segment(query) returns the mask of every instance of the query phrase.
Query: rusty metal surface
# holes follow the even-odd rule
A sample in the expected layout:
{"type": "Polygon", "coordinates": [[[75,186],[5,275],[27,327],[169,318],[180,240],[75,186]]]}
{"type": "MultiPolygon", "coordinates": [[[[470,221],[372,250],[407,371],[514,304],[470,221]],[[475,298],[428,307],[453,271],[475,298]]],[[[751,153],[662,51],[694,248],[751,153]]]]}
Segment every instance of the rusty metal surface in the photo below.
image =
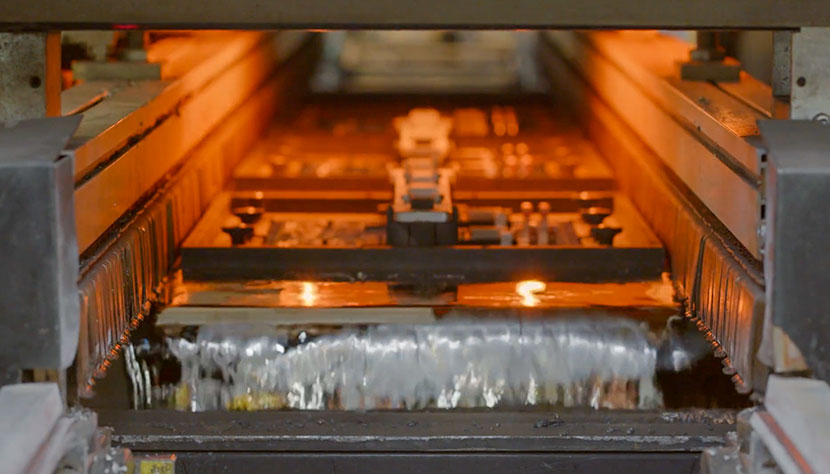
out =
{"type": "Polygon", "coordinates": [[[415,8],[408,4],[378,0],[363,0],[350,4],[348,9],[330,0],[282,1],[235,1],[221,0],[168,2],[163,0],[150,0],[139,3],[126,0],[111,1],[105,10],[94,0],[77,0],[71,3],[49,0],[35,0],[24,4],[6,2],[0,5],[0,17],[4,28],[106,29],[120,24],[173,29],[191,28],[214,29],[241,28],[377,28],[382,29],[419,28],[448,29],[461,27],[472,28],[588,28],[741,29],[746,28],[769,29],[830,25],[830,13],[824,0],[735,0],[725,3],[719,0],[650,0],[642,2],[615,0],[594,0],[583,2],[564,0],[520,0],[508,3],[497,0],[454,0],[450,2],[435,0],[422,2],[415,8]]]}

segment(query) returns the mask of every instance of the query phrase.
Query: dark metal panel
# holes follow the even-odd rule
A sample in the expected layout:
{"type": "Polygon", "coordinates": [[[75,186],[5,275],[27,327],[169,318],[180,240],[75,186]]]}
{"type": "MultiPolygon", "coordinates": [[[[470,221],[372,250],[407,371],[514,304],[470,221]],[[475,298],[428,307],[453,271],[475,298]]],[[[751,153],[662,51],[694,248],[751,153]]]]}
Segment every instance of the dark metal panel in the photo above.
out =
{"type": "Polygon", "coordinates": [[[725,434],[734,429],[734,412],[727,410],[700,410],[685,412],[594,411],[575,409],[564,409],[555,412],[538,410],[514,411],[465,410],[416,412],[275,411],[247,412],[204,412],[190,413],[165,410],[128,411],[118,410],[98,412],[101,425],[114,427],[114,441],[135,450],[166,452],[202,451],[227,452],[406,452],[428,453],[477,452],[652,452],[698,452],[704,447],[723,444],[725,434]]]}
{"type": "Polygon", "coordinates": [[[133,25],[156,28],[369,28],[420,28],[489,27],[578,28],[595,27],[630,28],[635,27],[692,29],[697,28],[751,28],[768,29],[807,26],[830,26],[830,8],[825,0],[695,0],[646,0],[637,2],[628,0],[513,0],[423,0],[416,2],[377,0],[348,1],[344,0],[186,0],[173,2],[166,0],[111,0],[102,8],[99,0],[33,0],[25,2],[7,0],[0,3],[0,28],[10,29],[59,27],[63,29],[96,28],[111,28],[116,25],[133,25]]]}
{"type": "Polygon", "coordinates": [[[68,117],[24,121],[10,129],[0,129],[0,268],[0,367],[62,369],[71,365],[77,346],[79,325],[78,274],[78,251],[75,231],[72,170],[72,159],[60,157],[60,152],[77,127],[81,117],[68,117]]]}
{"type": "Polygon", "coordinates": [[[600,247],[582,248],[565,246],[544,248],[465,247],[411,247],[344,249],[330,248],[228,247],[182,247],[182,269],[186,279],[205,280],[272,279],[317,279],[347,281],[394,281],[412,283],[429,281],[456,282],[510,281],[518,279],[535,278],[548,280],[593,282],[606,281],[641,281],[659,278],[664,268],[664,250],[659,247],[626,248],[621,250],[614,247],[600,247]]]}
{"type": "Polygon", "coordinates": [[[768,311],[772,323],[784,330],[800,350],[808,365],[818,377],[830,381],[830,298],[827,293],[830,286],[830,253],[828,249],[828,228],[830,218],[830,127],[817,121],[766,121],[760,123],[763,138],[767,146],[769,159],[766,182],[767,214],[767,230],[765,252],[765,270],[768,311]]]}
{"type": "MultiPolygon", "coordinates": [[[[295,212],[320,213],[339,212],[376,212],[381,206],[389,203],[392,199],[392,191],[354,192],[350,191],[331,193],[321,196],[319,191],[264,191],[262,197],[257,197],[257,191],[235,191],[231,198],[231,207],[262,206],[269,212],[295,212]]],[[[453,198],[455,202],[485,206],[498,206],[511,208],[515,212],[519,211],[521,203],[527,200],[545,200],[551,205],[551,212],[577,212],[582,208],[597,207],[614,208],[614,198],[612,194],[600,192],[582,192],[577,195],[568,191],[534,191],[518,196],[514,193],[493,191],[471,191],[455,190],[453,198]]]]}
{"type": "Polygon", "coordinates": [[[204,474],[245,472],[249,474],[278,472],[282,473],[399,474],[434,473],[544,473],[629,474],[698,473],[700,455],[696,453],[658,453],[644,454],[620,452],[599,454],[573,453],[543,453],[497,454],[464,453],[432,455],[397,453],[372,454],[240,453],[177,452],[176,472],[181,474],[196,472],[204,474]]]}

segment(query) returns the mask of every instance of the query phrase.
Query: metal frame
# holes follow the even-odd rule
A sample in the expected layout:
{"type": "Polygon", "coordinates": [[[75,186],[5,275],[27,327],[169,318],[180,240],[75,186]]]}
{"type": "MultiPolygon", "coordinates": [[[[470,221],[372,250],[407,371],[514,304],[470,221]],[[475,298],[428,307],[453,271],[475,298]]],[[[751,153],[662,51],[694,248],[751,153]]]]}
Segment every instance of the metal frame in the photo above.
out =
{"type": "Polygon", "coordinates": [[[817,121],[765,121],[761,125],[769,157],[766,182],[767,196],[767,242],[765,268],[767,311],[765,329],[774,340],[772,348],[776,369],[792,370],[786,359],[803,357],[807,365],[819,379],[830,380],[830,345],[826,337],[830,332],[827,302],[827,289],[830,285],[827,269],[830,264],[830,255],[827,251],[827,236],[830,208],[827,204],[830,191],[830,126],[817,121]],[[794,351],[783,349],[787,338],[795,343],[794,351]],[[786,334],[774,335],[774,327],[781,328],[786,334]]]}
{"type": "Polygon", "coordinates": [[[544,36],[548,43],[571,63],[609,106],[626,119],[629,125],[654,151],[668,168],[688,186],[755,258],[760,260],[762,251],[761,220],[762,193],[760,187],[761,155],[753,138],[757,133],[756,121],[766,116],[710,83],[682,81],[672,76],[673,60],[682,60],[687,47],[675,39],[653,37],[643,41],[612,34],[581,35],[568,32],[551,32],[544,36]],[[659,50],[660,60],[642,61],[648,47],[659,50]]]}
{"type": "Polygon", "coordinates": [[[398,281],[404,283],[440,282],[445,283],[504,281],[527,278],[562,281],[613,282],[650,280],[659,278],[664,268],[664,251],[660,246],[620,249],[612,247],[577,248],[571,247],[526,248],[480,247],[401,247],[352,249],[312,248],[258,248],[254,247],[226,248],[186,247],[182,247],[182,265],[185,278],[197,280],[280,279],[335,279],[343,281],[398,281]]]}
{"type": "MultiPolygon", "coordinates": [[[[685,299],[688,313],[716,348],[715,354],[723,360],[724,372],[732,374],[737,388],[742,392],[764,388],[768,368],[756,358],[760,338],[764,307],[763,277],[760,262],[752,258],[729,231],[693,192],[666,165],[646,136],[638,137],[627,108],[618,108],[604,101],[610,89],[622,94],[615,86],[632,80],[624,77],[615,82],[595,81],[608,75],[587,74],[575,63],[552,48],[541,52],[543,64],[556,90],[567,91],[566,95],[554,99],[578,113],[589,136],[615,169],[619,183],[665,246],[670,256],[673,281],[680,297],[685,299]]],[[[693,155],[684,157],[690,163],[700,162],[700,156],[693,155]]],[[[637,86],[627,85],[625,89],[637,91],[637,86]]],[[[735,182],[744,182],[737,175],[733,175],[735,182]]],[[[701,84],[714,89],[715,85],[701,84]]],[[[609,66],[604,71],[614,71],[609,66]]]]}
{"type": "Polygon", "coordinates": [[[14,128],[0,128],[0,210],[0,226],[3,230],[0,239],[0,317],[0,367],[7,369],[64,369],[71,364],[77,348],[79,309],[77,278],[78,266],[72,187],[72,159],[61,155],[61,151],[78,126],[79,117],[64,117],[22,121],[14,128]]]}
{"type": "Polygon", "coordinates": [[[100,411],[100,422],[114,428],[114,442],[138,452],[172,452],[176,454],[178,472],[199,472],[224,468],[238,472],[272,472],[276,464],[282,469],[310,472],[341,470],[345,472],[426,472],[468,471],[480,468],[488,472],[530,472],[565,469],[569,472],[694,472],[702,448],[722,444],[728,431],[734,430],[734,413],[730,411],[706,411],[690,413],[590,412],[566,409],[557,412],[532,410],[523,411],[381,412],[214,412],[192,413],[161,411],[100,411]]]}
{"type": "MultiPolygon", "coordinates": [[[[106,100],[89,110],[88,115],[97,116],[96,108],[109,108],[108,117],[115,122],[99,135],[85,135],[86,139],[73,145],[76,162],[76,189],[75,193],[79,250],[83,253],[114,223],[174,167],[230,113],[266,81],[294,50],[284,51],[280,47],[285,35],[249,33],[229,38],[227,45],[206,61],[162,89],[157,83],[135,87],[125,95],[133,96],[131,101],[117,96],[110,105],[106,100]],[[141,105],[124,116],[124,109],[141,105]]],[[[87,134],[101,123],[91,123],[82,131],[87,134]]]]}
{"type": "Polygon", "coordinates": [[[0,95],[3,99],[0,103],[0,125],[11,126],[21,120],[61,115],[60,35],[56,33],[37,32],[25,33],[0,33],[0,95]]]}
{"type": "MultiPolygon", "coordinates": [[[[127,340],[128,334],[149,311],[152,302],[163,296],[159,292],[175,259],[178,246],[206,207],[210,198],[220,191],[233,167],[261,133],[263,128],[277,111],[292,104],[300,96],[319,46],[313,39],[293,54],[276,74],[232,112],[221,119],[221,125],[214,130],[184,158],[181,167],[175,168],[158,187],[152,199],[140,208],[133,207],[128,221],[119,223],[118,232],[109,233],[83,255],[81,270],[81,331],[75,371],[70,372],[81,396],[91,396],[95,376],[101,377],[112,360],[118,357],[120,345],[127,340]]],[[[104,177],[99,172],[90,182],[104,177]]],[[[84,212],[96,212],[94,207],[87,207],[84,212]]],[[[78,395],[70,390],[70,396],[78,395]]]]}
{"type": "Polygon", "coordinates": [[[819,120],[825,123],[830,122],[830,80],[827,75],[830,71],[830,54],[826,54],[830,46],[830,28],[805,28],[792,35],[791,42],[790,88],[791,106],[791,118],[795,120],[819,120]]]}
{"type": "Polygon", "coordinates": [[[825,0],[695,0],[646,0],[635,2],[624,0],[595,0],[576,2],[569,0],[518,0],[507,2],[500,0],[423,0],[416,3],[381,0],[363,0],[346,2],[329,0],[273,0],[269,1],[189,0],[182,1],[150,0],[139,2],[128,0],[112,0],[103,9],[98,0],[75,0],[71,2],[48,0],[32,0],[22,4],[12,0],[4,0],[0,5],[0,29],[110,29],[118,27],[163,28],[237,28],[242,29],[307,28],[574,28],[745,29],[782,29],[806,26],[830,26],[830,10],[825,0]]]}

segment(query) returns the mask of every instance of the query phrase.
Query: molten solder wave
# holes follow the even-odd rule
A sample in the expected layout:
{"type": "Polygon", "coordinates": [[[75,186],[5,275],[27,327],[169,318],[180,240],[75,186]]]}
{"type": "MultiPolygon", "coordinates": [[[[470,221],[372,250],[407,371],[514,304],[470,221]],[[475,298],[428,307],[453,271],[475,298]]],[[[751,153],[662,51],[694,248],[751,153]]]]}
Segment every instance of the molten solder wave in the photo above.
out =
{"type": "Polygon", "coordinates": [[[182,364],[182,383],[191,398],[187,404],[191,410],[262,407],[261,400],[268,400],[267,408],[322,409],[408,409],[539,405],[590,406],[596,408],[654,408],[662,405],[661,395],[654,385],[657,351],[649,331],[636,321],[612,318],[531,320],[448,320],[422,325],[387,325],[346,329],[286,348],[288,338],[267,330],[241,330],[235,327],[212,326],[201,331],[195,343],[182,339],[169,340],[170,348],[182,364]],[[222,381],[206,374],[221,374],[222,381]]]}

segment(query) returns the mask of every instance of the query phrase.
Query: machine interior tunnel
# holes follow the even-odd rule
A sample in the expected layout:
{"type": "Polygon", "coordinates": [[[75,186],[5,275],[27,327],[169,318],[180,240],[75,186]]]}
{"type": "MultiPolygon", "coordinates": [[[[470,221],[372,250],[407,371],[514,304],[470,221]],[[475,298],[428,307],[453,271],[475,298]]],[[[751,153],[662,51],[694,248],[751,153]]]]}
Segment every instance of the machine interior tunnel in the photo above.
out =
{"type": "MultiPolygon", "coordinates": [[[[335,22],[320,28],[263,29],[228,19],[229,29],[204,29],[199,15],[176,30],[162,20],[104,24],[68,21],[63,33],[14,31],[2,38],[30,37],[45,48],[45,70],[58,67],[49,48],[60,49],[60,74],[27,76],[29,89],[44,90],[47,119],[6,115],[0,145],[37,136],[38,154],[50,154],[59,221],[55,247],[77,244],[77,252],[43,273],[62,275],[53,312],[29,309],[19,297],[0,307],[54,330],[44,344],[23,343],[21,319],[3,318],[7,378],[19,382],[57,381],[63,406],[111,429],[101,439],[161,472],[519,472],[721,472],[714,449],[749,449],[737,439],[772,391],[771,373],[826,379],[826,321],[775,309],[780,301],[811,305],[824,275],[799,294],[787,271],[800,246],[772,244],[798,234],[808,246],[818,238],[826,209],[789,207],[787,190],[800,187],[778,157],[828,139],[819,118],[801,135],[780,128],[812,104],[783,89],[777,49],[788,38],[795,69],[800,38],[824,31],[681,31],[672,19],[665,30],[490,28],[474,22],[436,29],[351,29],[335,22]]],[[[25,250],[0,251],[11,268],[40,266],[25,250]]],[[[3,222],[7,227],[38,213],[24,205],[3,222]]],[[[827,258],[823,253],[801,271],[812,276],[827,258]]]]}

